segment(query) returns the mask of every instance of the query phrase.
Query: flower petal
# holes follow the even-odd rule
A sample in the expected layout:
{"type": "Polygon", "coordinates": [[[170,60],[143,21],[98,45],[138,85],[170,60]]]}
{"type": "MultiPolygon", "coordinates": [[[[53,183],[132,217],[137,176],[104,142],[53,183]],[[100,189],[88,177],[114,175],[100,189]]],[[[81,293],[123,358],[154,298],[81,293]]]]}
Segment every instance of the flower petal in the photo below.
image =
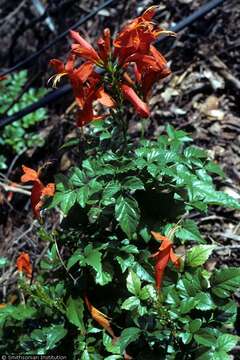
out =
{"type": "Polygon", "coordinates": [[[65,68],[64,64],[61,60],[57,59],[52,59],[51,61],[50,59],[49,65],[50,63],[50,67],[51,65],[57,73],[60,73],[65,72],[65,68]]]}
{"type": "Polygon", "coordinates": [[[96,63],[97,63],[101,60],[98,54],[94,48],[84,39],[81,37],[79,33],[71,30],[70,33],[71,38],[78,44],[72,44],[72,49],[75,54],[84,58],[88,60],[90,60],[96,63]]]}
{"type": "Polygon", "coordinates": [[[97,92],[97,98],[100,103],[105,106],[111,108],[116,106],[116,102],[114,100],[110,95],[106,93],[103,87],[101,87],[97,92]]]}
{"type": "Polygon", "coordinates": [[[93,319],[102,327],[115,339],[116,337],[112,329],[110,324],[109,317],[101,312],[92,305],[88,299],[86,295],[85,295],[84,299],[88,309],[93,319]]]}
{"type": "Polygon", "coordinates": [[[44,187],[44,185],[39,181],[35,181],[31,192],[31,205],[34,215],[35,218],[39,218],[40,216],[40,211],[41,207],[43,204],[41,200],[42,195],[42,191],[44,187]]]}
{"type": "Polygon", "coordinates": [[[54,183],[50,183],[42,189],[42,196],[50,196],[48,197],[54,196],[55,190],[55,185],[54,183]]]}
{"type": "Polygon", "coordinates": [[[30,260],[30,258],[29,254],[25,252],[21,252],[17,259],[16,264],[17,268],[19,272],[24,272],[27,276],[31,278],[32,274],[32,268],[30,260]]]}
{"type": "Polygon", "coordinates": [[[37,173],[35,170],[28,167],[24,165],[22,165],[22,169],[24,173],[24,175],[22,175],[21,180],[23,182],[35,181],[39,179],[38,171],[37,173]]]}
{"type": "Polygon", "coordinates": [[[124,83],[121,87],[121,88],[124,98],[130,101],[136,110],[139,115],[145,118],[149,117],[150,113],[147,104],[140,99],[136,93],[133,88],[125,84],[124,83]]]}

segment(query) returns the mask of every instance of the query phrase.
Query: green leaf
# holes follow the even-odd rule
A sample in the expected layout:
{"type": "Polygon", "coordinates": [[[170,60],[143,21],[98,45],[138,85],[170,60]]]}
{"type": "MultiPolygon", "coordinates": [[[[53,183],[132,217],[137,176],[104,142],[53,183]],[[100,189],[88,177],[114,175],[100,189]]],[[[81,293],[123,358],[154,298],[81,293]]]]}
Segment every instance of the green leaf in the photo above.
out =
{"type": "Polygon", "coordinates": [[[117,181],[109,181],[111,182],[107,183],[103,191],[102,196],[102,201],[105,206],[106,206],[115,202],[115,197],[113,196],[121,190],[121,184],[117,181]]]}
{"type": "Polygon", "coordinates": [[[194,247],[187,252],[187,256],[186,260],[187,264],[188,265],[192,267],[197,267],[205,263],[208,259],[212,252],[216,246],[214,245],[200,245],[194,247]]]}
{"type": "Polygon", "coordinates": [[[106,332],[103,332],[103,345],[104,345],[106,350],[110,353],[116,354],[120,354],[120,346],[119,341],[115,342],[113,340],[106,332]]]}
{"type": "Polygon", "coordinates": [[[205,167],[205,169],[209,172],[214,173],[224,178],[226,177],[225,173],[224,172],[221,168],[217,163],[213,162],[210,161],[205,167]]]}
{"type": "Polygon", "coordinates": [[[184,154],[186,158],[205,158],[207,157],[207,153],[206,150],[200,148],[195,146],[189,146],[184,150],[184,154]]]}
{"type": "Polygon", "coordinates": [[[128,310],[132,310],[140,305],[140,301],[136,296],[132,296],[130,297],[124,301],[121,307],[123,309],[128,310]]]}
{"type": "Polygon", "coordinates": [[[80,187],[82,186],[87,182],[87,178],[85,172],[80,169],[76,167],[75,166],[72,170],[71,177],[70,175],[69,182],[74,186],[80,187]]]}
{"type": "Polygon", "coordinates": [[[156,290],[153,285],[149,285],[151,284],[145,286],[140,290],[139,297],[142,300],[146,300],[150,298],[151,299],[155,299],[157,296],[156,290]]]}
{"type": "Polygon", "coordinates": [[[2,268],[7,265],[8,265],[9,261],[8,259],[4,257],[0,257],[0,268],[2,268]]]}
{"type": "Polygon", "coordinates": [[[95,278],[97,283],[103,286],[110,282],[112,279],[111,275],[108,273],[103,271],[102,266],[102,254],[98,249],[94,249],[92,248],[92,244],[89,244],[84,250],[85,257],[84,259],[84,263],[92,267],[96,272],[96,278],[95,278]]]}
{"type": "Polygon", "coordinates": [[[186,220],[181,224],[181,228],[179,229],[175,232],[175,236],[180,239],[186,241],[191,241],[189,240],[196,241],[201,243],[205,243],[205,241],[202,237],[195,222],[192,220],[186,220]]]}
{"type": "Polygon", "coordinates": [[[240,339],[238,336],[236,336],[229,334],[221,334],[217,339],[217,348],[222,351],[228,352],[230,351],[236,346],[240,339]]]}
{"type": "Polygon", "coordinates": [[[59,149],[59,150],[63,150],[61,149],[72,147],[79,144],[80,143],[80,139],[78,138],[75,138],[71,139],[64,143],[59,149]]]}
{"type": "Polygon", "coordinates": [[[60,207],[64,214],[67,214],[71,208],[72,208],[76,201],[77,195],[75,191],[67,191],[62,194],[61,199],[60,207]]]}
{"type": "Polygon", "coordinates": [[[213,330],[208,328],[204,328],[206,329],[200,329],[198,333],[196,334],[194,334],[194,338],[198,345],[199,344],[208,347],[212,348],[213,347],[217,344],[216,343],[217,340],[213,330]]]}
{"type": "Polygon", "coordinates": [[[72,256],[68,259],[67,268],[69,269],[73,266],[79,261],[83,260],[84,256],[83,255],[79,249],[77,249],[72,256]]]}
{"type": "Polygon", "coordinates": [[[213,351],[212,351],[207,350],[206,352],[206,347],[202,347],[204,348],[200,348],[200,355],[195,357],[194,358],[194,359],[199,360],[207,360],[212,359],[213,355],[213,351]],[[202,350],[203,349],[205,350],[202,350]]]}
{"type": "Polygon", "coordinates": [[[129,255],[129,256],[125,258],[124,256],[124,258],[119,256],[116,257],[116,259],[120,266],[123,273],[129,268],[132,267],[132,266],[135,261],[134,257],[131,255],[129,255]]]}
{"type": "Polygon", "coordinates": [[[87,349],[85,349],[82,354],[81,356],[81,360],[93,360],[87,349]]]}
{"type": "Polygon", "coordinates": [[[128,345],[132,342],[136,341],[138,338],[140,334],[141,330],[139,328],[133,327],[129,327],[131,328],[127,328],[122,331],[121,336],[119,342],[120,340],[120,350],[121,354],[122,354],[128,345]]]}
{"type": "Polygon", "coordinates": [[[143,183],[141,179],[135,176],[129,176],[131,177],[126,177],[123,183],[123,187],[130,190],[134,191],[139,190],[144,190],[145,188],[143,183]]]}
{"type": "Polygon", "coordinates": [[[196,332],[200,329],[202,324],[202,320],[200,319],[194,319],[196,320],[192,320],[189,324],[189,330],[191,333],[195,333],[196,332]]]}
{"type": "Polygon", "coordinates": [[[207,310],[215,309],[216,307],[210,295],[211,294],[200,292],[202,293],[197,294],[194,298],[196,301],[196,309],[204,311],[209,311],[207,310]]]}
{"type": "Polygon", "coordinates": [[[46,328],[43,328],[44,331],[46,331],[47,337],[47,344],[46,349],[48,350],[53,349],[60,340],[64,338],[67,334],[67,330],[61,325],[54,325],[54,326],[46,328]]]}
{"type": "Polygon", "coordinates": [[[84,304],[82,299],[80,298],[74,299],[70,296],[67,302],[67,308],[66,315],[69,321],[76,326],[83,332],[85,331],[83,316],[84,308],[84,304]]]}
{"type": "Polygon", "coordinates": [[[211,284],[211,290],[213,294],[221,298],[227,298],[239,288],[240,280],[240,269],[236,268],[233,268],[229,267],[231,268],[216,270],[213,274],[213,275],[210,280],[211,284]]]}
{"type": "Polygon", "coordinates": [[[86,205],[89,198],[90,193],[89,190],[89,186],[87,185],[85,185],[83,186],[77,190],[77,201],[82,208],[84,208],[86,205]]]}
{"type": "Polygon", "coordinates": [[[182,340],[183,343],[186,344],[190,343],[192,339],[192,334],[187,332],[183,332],[185,333],[180,333],[179,335],[182,340]]]}
{"type": "Polygon", "coordinates": [[[131,270],[130,270],[128,275],[127,278],[127,289],[133,294],[137,296],[140,292],[141,288],[141,282],[138,276],[131,270]]]}
{"type": "Polygon", "coordinates": [[[211,357],[211,359],[216,360],[228,360],[233,359],[224,351],[217,351],[213,353],[211,357]]]}
{"type": "Polygon", "coordinates": [[[180,311],[182,314],[186,314],[190,312],[191,310],[195,308],[196,300],[193,298],[188,298],[190,299],[185,299],[182,303],[181,301],[180,307],[180,311]]]}
{"type": "Polygon", "coordinates": [[[132,236],[135,232],[140,219],[140,211],[138,205],[138,204],[134,198],[128,197],[119,196],[116,203],[115,210],[115,214],[116,218],[120,225],[122,230],[124,231],[129,238],[132,238],[132,236]]]}

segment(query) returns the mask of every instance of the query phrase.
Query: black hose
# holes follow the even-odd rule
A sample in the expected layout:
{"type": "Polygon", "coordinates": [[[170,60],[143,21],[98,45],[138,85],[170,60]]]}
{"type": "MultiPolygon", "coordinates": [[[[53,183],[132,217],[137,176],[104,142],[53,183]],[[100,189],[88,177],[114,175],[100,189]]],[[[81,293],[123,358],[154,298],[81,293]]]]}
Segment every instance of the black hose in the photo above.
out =
{"type": "Polygon", "coordinates": [[[0,76],[4,76],[9,74],[25,66],[30,63],[38,57],[44,52],[50,48],[56,43],[66,36],[69,32],[69,30],[74,29],[75,29],[89,20],[94,16],[100,11],[111,4],[117,0],[108,0],[106,1],[91,12],[75,23],[69,28],[60,34],[55,38],[36,52],[23,60],[19,62],[12,67],[3,72],[0,76]]]}
{"type": "Polygon", "coordinates": [[[177,24],[170,29],[170,30],[175,32],[179,32],[185,28],[189,26],[196,20],[198,20],[214,9],[218,6],[222,4],[225,1],[223,0],[212,0],[208,2],[200,7],[190,15],[185,18],[177,23],[177,24]]]}
{"type": "MultiPolygon", "coordinates": [[[[57,100],[64,95],[71,91],[71,85],[66,85],[61,88],[53,91],[48,94],[38,101],[18,112],[11,116],[0,119],[0,128],[4,127],[4,126],[9,124],[38,109],[44,107],[48,105],[52,102],[57,100]]],[[[199,19],[215,8],[219,5],[225,1],[223,0],[212,0],[202,6],[187,17],[174,26],[170,28],[171,31],[178,32],[190,25],[195,21],[199,19]]],[[[158,44],[161,41],[157,41],[158,44]]],[[[107,2],[110,3],[110,1],[107,2]]]]}
{"type": "Polygon", "coordinates": [[[39,100],[39,101],[35,102],[29,106],[28,106],[12,115],[4,118],[0,119],[0,128],[5,126],[6,125],[10,124],[15,121],[37,110],[40,108],[44,107],[60,98],[64,95],[70,92],[71,88],[72,87],[68,84],[56,90],[54,90],[50,92],[39,100]]]}

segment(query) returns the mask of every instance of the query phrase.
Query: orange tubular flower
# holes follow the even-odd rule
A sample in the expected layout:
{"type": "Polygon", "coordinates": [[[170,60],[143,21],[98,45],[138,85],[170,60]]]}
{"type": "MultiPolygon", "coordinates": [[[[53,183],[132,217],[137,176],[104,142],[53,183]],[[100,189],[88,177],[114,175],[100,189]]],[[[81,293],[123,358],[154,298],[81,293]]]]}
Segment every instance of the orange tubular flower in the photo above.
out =
{"type": "Polygon", "coordinates": [[[161,235],[161,234],[151,231],[153,232],[151,232],[155,239],[159,241],[163,241],[158,251],[150,256],[151,258],[155,258],[156,261],[155,266],[155,273],[156,287],[159,292],[162,284],[165,269],[170,261],[173,263],[176,268],[180,268],[180,258],[174,254],[172,247],[172,242],[166,237],[161,235]]]}
{"type": "Polygon", "coordinates": [[[74,66],[76,55],[70,54],[66,63],[66,65],[61,61],[57,59],[52,59],[49,64],[54,68],[57,74],[52,76],[49,80],[53,79],[53,84],[54,88],[63,76],[68,76],[70,80],[75,98],[79,106],[82,107],[83,105],[83,84],[87,81],[89,77],[93,72],[93,64],[89,62],[84,63],[80,67],[75,69],[74,66]]]}
{"type": "Polygon", "coordinates": [[[111,52],[111,36],[110,29],[106,28],[103,32],[103,36],[98,40],[98,50],[100,57],[104,63],[104,65],[107,65],[111,52]]]}
{"type": "Polygon", "coordinates": [[[150,113],[147,104],[142,101],[138,96],[132,87],[129,86],[125,84],[121,85],[121,90],[124,97],[126,99],[131,102],[134,107],[139,115],[144,118],[145,118],[149,117],[150,113]]]}
{"type": "Polygon", "coordinates": [[[115,49],[114,56],[119,58],[119,63],[122,64],[127,57],[134,53],[139,53],[146,54],[148,51],[151,43],[155,41],[160,35],[173,35],[173,32],[165,31],[161,28],[155,25],[152,21],[152,19],[156,12],[157,6],[150,7],[140,16],[131,21],[129,24],[124,27],[117,37],[114,42],[115,49]]]}
{"type": "Polygon", "coordinates": [[[8,78],[5,76],[0,76],[0,81],[2,81],[8,78]]]}
{"type": "Polygon", "coordinates": [[[72,46],[72,52],[78,56],[86,60],[91,62],[91,63],[101,67],[104,65],[107,65],[109,58],[111,50],[111,42],[110,38],[111,38],[110,30],[107,28],[103,30],[103,35],[98,41],[98,52],[85,40],[84,40],[78,32],[74,31],[70,31],[70,35],[71,37],[75,42],[72,46]]]}
{"type": "Polygon", "coordinates": [[[30,260],[30,258],[29,254],[25,252],[21,252],[17,259],[16,264],[17,268],[20,273],[24,272],[25,273],[27,277],[31,278],[32,274],[32,268],[30,260]]]}
{"type": "Polygon", "coordinates": [[[98,310],[91,304],[86,295],[85,295],[84,299],[88,309],[93,319],[101,326],[112,336],[113,340],[117,340],[117,338],[114,333],[111,327],[110,322],[108,316],[104,314],[98,310]]]}
{"type": "Polygon", "coordinates": [[[45,186],[43,184],[39,178],[39,173],[34,170],[23,165],[22,167],[24,174],[23,176],[22,174],[21,180],[23,183],[28,182],[33,182],[33,185],[31,193],[31,205],[33,210],[34,216],[34,217],[39,218],[40,216],[40,211],[44,203],[44,197],[47,196],[53,196],[55,191],[55,185],[54,183],[50,183],[45,186]]]}
{"type": "Polygon", "coordinates": [[[143,66],[141,70],[141,79],[142,91],[144,95],[144,99],[146,99],[152,87],[155,82],[166,77],[170,74],[171,74],[171,70],[167,67],[167,62],[166,60],[156,48],[152,45],[151,44],[150,49],[151,54],[155,61],[156,66],[155,68],[151,66],[143,66]]]}
{"type": "Polygon", "coordinates": [[[89,87],[85,89],[85,99],[84,104],[81,110],[79,111],[77,119],[77,126],[81,127],[91,122],[91,121],[103,119],[106,115],[94,115],[93,107],[93,103],[96,101],[100,102],[103,105],[109,108],[115,107],[116,105],[115,101],[111,98],[111,96],[107,94],[102,86],[98,88],[97,80],[92,79],[92,83],[89,87]]]}
{"type": "Polygon", "coordinates": [[[101,65],[102,61],[101,57],[99,55],[95,49],[85,40],[81,37],[79,33],[71,30],[70,33],[70,37],[77,43],[72,44],[72,49],[73,53],[81,57],[86,60],[90,61],[94,64],[101,65]]]}

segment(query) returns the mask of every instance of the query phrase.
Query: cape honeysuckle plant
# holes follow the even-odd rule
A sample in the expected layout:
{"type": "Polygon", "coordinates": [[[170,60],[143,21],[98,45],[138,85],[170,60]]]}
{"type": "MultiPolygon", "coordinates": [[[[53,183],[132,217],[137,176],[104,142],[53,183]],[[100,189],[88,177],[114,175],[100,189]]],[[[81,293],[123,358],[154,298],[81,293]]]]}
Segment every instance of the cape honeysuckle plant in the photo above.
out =
{"type": "Polygon", "coordinates": [[[153,45],[157,37],[169,33],[164,31],[152,21],[157,7],[152,7],[124,27],[112,42],[109,29],[104,30],[103,35],[98,41],[97,51],[76,32],[69,34],[74,41],[66,66],[59,60],[50,61],[58,74],[53,76],[54,87],[64,75],[69,78],[73,88],[77,110],[77,126],[89,125],[80,139],[72,139],[63,145],[62,150],[78,143],[80,149],[77,164],[65,174],[56,175],[55,188],[53,184],[43,185],[41,172],[25,167],[22,181],[33,181],[32,204],[35,217],[44,219],[46,209],[57,209],[61,214],[61,225],[50,233],[41,226],[38,231],[40,240],[49,242],[49,249],[35,270],[25,252],[19,255],[18,264],[20,293],[22,301],[18,304],[2,306],[0,312],[1,352],[24,354],[67,354],[72,359],[93,360],[135,359],[139,360],[170,359],[230,359],[228,354],[237,344],[238,338],[234,333],[237,306],[233,296],[240,282],[240,269],[220,267],[210,271],[204,266],[217,245],[202,237],[194,221],[187,217],[193,211],[206,212],[210,205],[224,206],[239,210],[240,204],[227,194],[216,190],[210,174],[224,175],[217,164],[209,159],[207,152],[190,144],[191,139],[184,131],[175,131],[171,125],[166,125],[166,133],[153,140],[144,139],[144,130],[139,140],[129,137],[125,101],[132,103],[135,112],[141,117],[148,117],[150,112],[147,103],[153,84],[170,73],[166,60],[153,45]],[[104,113],[99,105],[95,108],[96,101],[108,109],[104,113]]]}

